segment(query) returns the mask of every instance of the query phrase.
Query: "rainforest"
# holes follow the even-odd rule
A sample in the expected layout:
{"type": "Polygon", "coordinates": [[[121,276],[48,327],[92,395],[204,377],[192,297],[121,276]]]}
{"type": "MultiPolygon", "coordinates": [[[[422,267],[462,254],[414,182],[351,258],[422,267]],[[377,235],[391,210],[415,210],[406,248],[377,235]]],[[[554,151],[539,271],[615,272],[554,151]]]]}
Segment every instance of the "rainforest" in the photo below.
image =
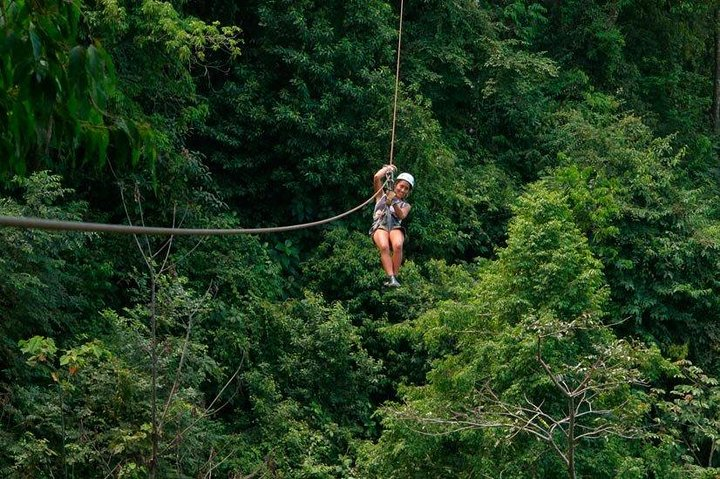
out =
{"type": "Polygon", "coordinates": [[[720,477],[720,0],[0,0],[0,374],[0,476],[9,478],[450,479],[708,479],[720,477]],[[387,287],[381,256],[368,231],[373,221],[374,174],[411,172],[399,287],[387,287]],[[86,225],[75,230],[13,223],[19,219],[86,225]],[[167,229],[149,235],[142,227],[167,229]]]}

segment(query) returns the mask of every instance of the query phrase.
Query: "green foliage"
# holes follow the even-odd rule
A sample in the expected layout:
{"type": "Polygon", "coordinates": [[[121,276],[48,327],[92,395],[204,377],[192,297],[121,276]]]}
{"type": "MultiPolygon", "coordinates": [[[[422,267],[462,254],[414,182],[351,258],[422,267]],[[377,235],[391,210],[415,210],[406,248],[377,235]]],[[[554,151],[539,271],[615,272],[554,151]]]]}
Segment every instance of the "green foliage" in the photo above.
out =
{"type": "Polygon", "coordinates": [[[715,458],[720,429],[720,424],[717,420],[717,409],[720,391],[717,379],[705,374],[703,370],[693,365],[689,361],[683,360],[677,363],[674,380],[678,382],[668,393],[659,389],[656,393],[659,397],[657,405],[659,411],[658,423],[666,427],[661,432],[686,447],[680,448],[681,457],[676,462],[690,466],[705,466],[711,468],[719,463],[715,458]]]}
{"type": "MultiPolygon", "coordinates": [[[[483,67],[488,54],[486,44],[495,36],[496,28],[487,12],[476,3],[471,1],[451,2],[428,1],[409,6],[405,10],[403,42],[401,49],[401,70],[402,90],[418,91],[428,100],[433,116],[445,128],[442,136],[452,153],[462,158],[469,157],[471,163],[480,152],[474,150],[482,147],[482,137],[477,127],[483,120],[480,91],[482,83],[487,76],[483,67]]],[[[401,122],[400,138],[414,133],[412,127],[403,127],[401,122]]]]}
{"type": "Polygon", "coordinates": [[[618,16],[623,3],[632,2],[611,2],[593,1],[589,2],[571,1],[570,2],[554,3],[548,12],[549,21],[542,35],[537,37],[540,48],[547,48],[557,58],[581,68],[593,77],[602,85],[612,84],[622,72],[624,65],[625,38],[618,23],[618,16]]]}
{"type": "Polygon", "coordinates": [[[3,0],[0,6],[0,25],[3,31],[3,39],[0,45],[0,118],[5,127],[0,133],[0,173],[4,179],[13,173],[23,173],[42,167],[104,165],[111,147],[115,157],[126,160],[131,156],[134,165],[142,148],[151,159],[153,154],[153,141],[146,127],[130,118],[116,116],[117,83],[113,61],[99,42],[86,38],[87,31],[82,21],[82,2],[53,0],[34,2],[22,0],[3,0]]]}
{"type": "Polygon", "coordinates": [[[691,138],[704,131],[709,131],[710,125],[707,114],[711,100],[709,93],[712,65],[701,59],[712,50],[712,38],[715,27],[713,17],[718,2],[710,1],[685,0],[664,8],[655,2],[638,1],[630,2],[618,15],[618,22],[628,47],[625,54],[629,67],[625,69],[624,80],[625,90],[632,107],[644,113],[647,120],[663,134],[678,132],[685,138],[691,138]]]}
{"type": "Polygon", "coordinates": [[[319,4],[312,2],[287,3],[272,1],[246,4],[238,14],[248,25],[244,31],[255,39],[233,70],[231,77],[211,99],[212,110],[216,112],[204,134],[212,142],[208,145],[209,159],[217,171],[222,172],[223,186],[233,203],[249,203],[263,193],[272,191],[272,203],[255,205],[247,219],[252,222],[263,219],[263,224],[282,224],[329,216],[355,205],[370,195],[369,179],[374,167],[381,165],[389,130],[391,84],[388,66],[391,62],[390,40],[393,34],[386,22],[388,7],[380,2],[334,2],[319,4]],[[342,189],[369,192],[359,197],[338,194],[342,189]],[[350,171],[368,171],[365,176],[350,175],[350,171]]]}
{"type": "MultiPolygon", "coordinates": [[[[411,260],[406,261],[401,272],[401,280],[409,285],[408,290],[399,289],[395,292],[387,292],[381,288],[384,274],[379,266],[379,254],[366,233],[350,232],[343,228],[336,228],[329,231],[308,261],[303,264],[303,276],[312,288],[321,291],[329,299],[342,301],[353,314],[361,314],[372,315],[376,320],[386,316],[395,324],[415,317],[426,310],[439,298],[454,297],[463,290],[463,285],[470,280],[463,267],[449,266],[442,261],[431,261],[426,264],[415,263],[411,260]]],[[[405,249],[412,251],[413,238],[411,235],[405,249]]]]}
{"type": "MultiPolygon", "coordinates": [[[[139,13],[145,18],[147,31],[142,33],[136,37],[140,45],[164,43],[164,50],[168,53],[178,57],[180,61],[186,63],[194,61],[202,65],[207,59],[206,51],[217,51],[223,48],[232,58],[240,54],[239,41],[236,37],[241,30],[237,27],[221,27],[218,21],[208,24],[198,19],[181,16],[171,3],[154,0],[144,0],[141,4],[139,13]]],[[[114,4],[113,9],[117,9],[117,14],[125,16],[125,8],[122,13],[120,7],[114,4]]]]}
{"type": "Polygon", "coordinates": [[[210,68],[221,68],[226,60],[240,56],[240,28],[231,26],[221,26],[219,22],[205,22],[184,13],[181,7],[168,2],[153,0],[144,0],[140,2],[120,0],[88,1],[87,16],[89,25],[93,33],[101,37],[112,56],[123,60],[118,72],[118,83],[123,93],[122,106],[128,111],[148,117],[163,154],[177,153],[172,147],[180,149],[182,141],[190,129],[200,124],[208,114],[207,106],[197,95],[193,75],[196,69],[203,72],[210,68]]]}
{"type": "MultiPolygon", "coordinates": [[[[218,366],[206,353],[207,348],[193,339],[202,336],[196,331],[211,305],[207,296],[199,296],[187,289],[185,278],[158,277],[157,301],[154,313],[144,304],[138,304],[121,316],[107,310],[103,317],[114,327],[105,344],[95,340],[65,350],[59,357],[53,339],[37,337],[19,343],[30,362],[43,367],[57,389],[27,385],[14,388],[14,394],[19,398],[18,406],[10,411],[11,431],[26,430],[41,441],[34,444],[47,444],[53,460],[32,465],[35,474],[51,475],[70,470],[77,476],[92,477],[98,469],[104,475],[140,473],[148,470],[151,451],[152,419],[150,415],[152,381],[149,370],[158,367],[158,421],[160,460],[159,469],[163,475],[183,471],[199,471],[208,466],[206,462],[212,450],[226,455],[232,446],[233,438],[211,419],[212,409],[206,409],[200,387],[209,377],[221,376],[218,366]],[[149,322],[150,314],[156,314],[159,336],[156,344],[151,340],[149,322]],[[159,359],[157,366],[148,365],[147,350],[158,347],[159,359]],[[183,457],[181,464],[169,459],[179,456],[183,457]]],[[[22,455],[12,453],[2,459],[11,463],[10,470],[27,468],[22,455]]]]}
{"type": "Polygon", "coordinates": [[[22,353],[29,356],[28,360],[29,364],[34,365],[40,362],[44,362],[54,357],[57,351],[57,348],[54,341],[50,338],[44,338],[40,336],[35,336],[27,340],[21,340],[17,343],[21,349],[22,353]]]}
{"type": "MultiPolygon", "coordinates": [[[[131,427],[132,417],[139,420],[142,403],[138,394],[142,384],[132,372],[99,341],[92,341],[66,350],[58,357],[53,338],[36,337],[18,342],[29,363],[46,372],[45,380],[34,386],[19,386],[13,390],[19,399],[18,407],[9,409],[10,431],[14,432],[19,420],[23,425],[24,437],[34,442],[19,441],[22,449],[12,450],[3,459],[9,459],[11,466],[4,472],[13,474],[51,477],[59,471],[81,475],[90,474],[96,467],[109,473],[114,455],[125,452],[118,444],[131,427]],[[42,452],[46,460],[28,462],[27,456],[31,453],[36,456],[42,452]],[[44,444],[45,452],[37,449],[44,444]]],[[[137,442],[148,437],[146,433],[138,431],[133,433],[137,442]]]]}
{"type": "MultiPolygon", "coordinates": [[[[82,291],[82,267],[77,264],[83,256],[83,249],[90,237],[85,235],[3,228],[0,232],[0,250],[4,251],[0,259],[0,272],[4,280],[0,283],[0,310],[4,319],[0,325],[2,340],[0,355],[4,364],[14,364],[14,345],[18,340],[35,335],[50,335],[76,327],[80,324],[76,312],[84,310],[85,300],[82,291]]],[[[17,200],[7,196],[0,199],[0,214],[11,216],[36,216],[72,220],[80,220],[87,207],[85,203],[71,200],[72,190],[62,187],[60,177],[46,172],[39,172],[27,178],[15,178],[17,200]]],[[[98,265],[97,280],[103,281],[102,265],[98,265]]]]}
{"type": "Polygon", "coordinates": [[[571,211],[563,197],[556,193],[547,191],[538,186],[530,188],[529,192],[520,199],[516,210],[517,214],[510,223],[508,246],[499,253],[500,270],[494,273],[500,283],[496,300],[501,303],[498,311],[510,322],[527,314],[528,307],[534,309],[541,304],[540,313],[547,311],[563,320],[568,321],[587,311],[600,311],[607,297],[599,262],[593,257],[586,241],[574,223],[571,211]]]}
{"type": "Polygon", "coordinates": [[[512,477],[528,477],[519,471],[535,470],[533,477],[559,476],[576,467],[586,475],[600,478],[609,465],[594,466],[590,458],[603,454],[607,462],[614,459],[602,448],[583,448],[582,436],[635,435],[650,404],[644,392],[633,387],[643,376],[642,371],[661,361],[658,352],[615,338],[610,329],[597,320],[608,300],[599,262],[592,257],[589,245],[573,222],[571,211],[563,197],[537,185],[522,197],[516,208],[516,217],[511,221],[508,245],[480,271],[472,300],[457,304],[447,303],[417,320],[416,327],[432,349],[441,354],[428,375],[428,385],[402,389],[404,402],[384,409],[385,430],[377,445],[366,446],[359,466],[370,477],[419,477],[415,464],[418,456],[428,457],[436,477],[470,477],[479,462],[488,475],[508,474],[512,477]],[[534,453],[513,457],[504,453],[502,464],[496,464],[492,444],[500,442],[534,453]],[[538,461],[538,453],[556,449],[560,460],[538,461]],[[566,419],[579,412],[574,440],[566,419]],[[531,438],[544,438],[544,446],[531,438]],[[557,430],[552,424],[564,425],[557,430]]]}
{"type": "Polygon", "coordinates": [[[703,352],[714,347],[695,332],[714,325],[716,275],[718,261],[714,214],[705,203],[706,192],[699,188],[687,189],[677,173],[684,163],[684,150],[676,151],[670,145],[671,138],[654,138],[648,128],[636,117],[614,113],[615,107],[606,96],[593,95],[582,109],[563,112],[560,117],[559,155],[563,165],[547,178],[548,187],[567,193],[578,225],[588,236],[592,250],[603,263],[617,317],[630,318],[636,327],[651,333],[664,344],[683,344],[692,336],[697,347],[693,352],[703,365],[713,360],[703,352]]]}
{"type": "MultiPolygon", "coordinates": [[[[417,177],[399,290],[383,290],[377,251],[366,234],[370,216],[359,213],[329,227],[279,235],[207,238],[80,235],[5,228],[0,231],[0,405],[0,475],[10,477],[469,477],[537,478],[570,475],[598,478],[704,478],[717,476],[718,287],[717,140],[706,115],[712,100],[716,1],[427,1],[405,5],[394,162],[417,177]],[[655,347],[681,363],[670,365],[655,347]]],[[[349,209],[369,196],[372,171],[388,161],[399,6],[379,1],[0,0],[0,214],[189,227],[272,226],[325,218],[349,209]]]]}
{"type": "Polygon", "coordinates": [[[234,411],[228,419],[254,447],[238,453],[238,458],[252,469],[266,470],[274,467],[291,477],[342,477],[347,468],[345,457],[354,440],[370,422],[371,409],[370,396],[378,385],[379,363],[368,355],[361,343],[361,339],[347,312],[338,304],[330,305],[318,296],[309,293],[302,299],[276,304],[256,300],[226,312],[208,332],[208,341],[215,356],[242,362],[239,394],[227,397],[234,411]]]}

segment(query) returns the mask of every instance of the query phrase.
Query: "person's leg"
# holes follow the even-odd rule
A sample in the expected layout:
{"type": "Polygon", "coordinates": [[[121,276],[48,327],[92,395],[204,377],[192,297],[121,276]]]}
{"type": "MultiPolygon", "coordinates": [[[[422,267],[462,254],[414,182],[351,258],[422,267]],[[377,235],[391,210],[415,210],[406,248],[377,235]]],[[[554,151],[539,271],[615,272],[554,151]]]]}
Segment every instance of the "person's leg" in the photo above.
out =
{"type": "Polygon", "coordinates": [[[381,265],[388,276],[393,276],[393,261],[390,249],[390,236],[387,231],[378,228],[373,234],[373,240],[380,253],[381,265]]]}
{"type": "Polygon", "coordinates": [[[390,232],[389,237],[390,242],[392,250],[392,274],[397,276],[403,259],[403,254],[404,234],[402,229],[395,229],[390,232]]]}

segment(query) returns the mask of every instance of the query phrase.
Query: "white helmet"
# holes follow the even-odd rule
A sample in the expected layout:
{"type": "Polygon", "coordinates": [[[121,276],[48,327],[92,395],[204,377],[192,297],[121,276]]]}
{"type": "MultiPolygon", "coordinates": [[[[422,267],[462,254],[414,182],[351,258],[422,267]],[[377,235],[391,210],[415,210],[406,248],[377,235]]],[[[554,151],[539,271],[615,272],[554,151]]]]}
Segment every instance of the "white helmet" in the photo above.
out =
{"type": "Polygon", "coordinates": [[[403,172],[397,176],[396,181],[404,180],[408,182],[410,184],[411,188],[414,188],[415,184],[415,182],[414,177],[410,174],[406,172],[403,172]]]}

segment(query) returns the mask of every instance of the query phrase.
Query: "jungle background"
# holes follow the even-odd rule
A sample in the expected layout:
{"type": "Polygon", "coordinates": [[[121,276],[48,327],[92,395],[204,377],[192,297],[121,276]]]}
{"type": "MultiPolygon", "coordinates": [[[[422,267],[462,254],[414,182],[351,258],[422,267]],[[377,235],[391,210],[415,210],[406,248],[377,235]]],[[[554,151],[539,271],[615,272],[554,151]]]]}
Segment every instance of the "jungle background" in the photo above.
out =
{"type": "MultiPolygon", "coordinates": [[[[720,186],[720,3],[716,0],[409,0],[404,3],[395,164],[416,176],[400,289],[385,290],[377,252],[367,235],[372,208],[324,226],[279,234],[208,237],[139,236],[0,228],[0,476],[15,478],[577,478],[715,478],[720,474],[720,186]]],[[[0,0],[0,215],[189,228],[271,227],[319,220],[346,211],[372,195],[372,176],[389,158],[400,3],[377,0],[0,0]]]]}

